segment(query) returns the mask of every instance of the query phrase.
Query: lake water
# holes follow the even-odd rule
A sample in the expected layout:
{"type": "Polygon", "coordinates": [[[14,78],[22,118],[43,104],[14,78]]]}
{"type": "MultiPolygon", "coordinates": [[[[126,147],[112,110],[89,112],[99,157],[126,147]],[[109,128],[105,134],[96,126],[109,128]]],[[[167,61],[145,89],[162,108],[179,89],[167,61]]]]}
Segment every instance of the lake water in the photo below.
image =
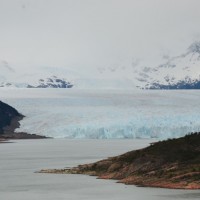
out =
{"type": "Polygon", "coordinates": [[[0,144],[0,199],[4,200],[80,200],[135,200],[195,200],[200,199],[200,190],[193,191],[183,190],[177,190],[153,188],[146,188],[129,185],[120,184],[112,180],[101,180],[94,177],[83,175],[67,175],[45,174],[33,173],[43,168],[59,168],[70,167],[85,163],[93,162],[111,156],[118,155],[127,151],[144,147],[154,140],[150,139],[120,140],[96,140],[53,139],[48,139],[46,140],[26,140],[14,141],[14,143],[8,143],[0,144]]]}

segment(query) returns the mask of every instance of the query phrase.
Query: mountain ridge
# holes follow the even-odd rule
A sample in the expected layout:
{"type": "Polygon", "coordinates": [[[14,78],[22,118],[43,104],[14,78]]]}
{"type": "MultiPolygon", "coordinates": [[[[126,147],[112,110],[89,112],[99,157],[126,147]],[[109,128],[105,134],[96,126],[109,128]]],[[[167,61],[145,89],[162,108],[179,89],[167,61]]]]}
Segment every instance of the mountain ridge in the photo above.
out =
{"type": "Polygon", "coordinates": [[[186,52],[180,55],[169,59],[166,63],[160,65],[154,68],[149,68],[145,74],[144,70],[144,76],[148,77],[146,80],[146,85],[144,85],[144,89],[200,89],[200,42],[194,42],[194,43],[190,45],[186,52]]]}
{"type": "Polygon", "coordinates": [[[76,71],[65,68],[47,67],[43,67],[36,69],[28,74],[20,73],[15,70],[7,61],[1,61],[0,66],[2,73],[0,77],[0,87],[34,88],[70,88],[87,89],[91,88],[102,89],[137,89],[135,88],[144,89],[200,89],[200,42],[196,41],[187,48],[185,52],[173,57],[165,57],[165,62],[162,63],[156,66],[152,66],[151,64],[145,64],[136,59],[131,62],[127,62],[115,64],[110,64],[109,66],[93,67],[88,71],[80,70],[76,71]]]}

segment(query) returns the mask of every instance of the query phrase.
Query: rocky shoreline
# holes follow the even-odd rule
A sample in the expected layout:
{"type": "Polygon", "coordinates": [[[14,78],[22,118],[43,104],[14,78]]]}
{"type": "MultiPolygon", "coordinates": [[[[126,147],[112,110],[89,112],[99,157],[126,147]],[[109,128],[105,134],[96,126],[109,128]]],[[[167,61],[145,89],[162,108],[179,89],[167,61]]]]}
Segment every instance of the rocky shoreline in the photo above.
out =
{"type": "Polygon", "coordinates": [[[149,187],[154,187],[176,189],[200,189],[200,133],[194,133],[178,139],[173,139],[152,144],[148,147],[139,150],[128,152],[122,155],[110,158],[93,163],[89,164],[80,165],[76,167],[68,169],[44,169],[39,172],[41,173],[66,174],[84,174],[89,175],[96,176],[101,179],[111,179],[118,180],[119,183],[129,184],[133,184],[138,186],[149,187]]]}
{"type": "Polygon", "coordinates": [[[20,127],[20,121],[24,118],[22,117],[17,117],[13,118],[9,126],[8,126],[4,128],[4,132],[0,137],[1,138],[8,140],[9,139],[42,139],[47,138],[47,137],[34,134],[30,134],[25,132],[15,132],[15,129],[20,127]]]}

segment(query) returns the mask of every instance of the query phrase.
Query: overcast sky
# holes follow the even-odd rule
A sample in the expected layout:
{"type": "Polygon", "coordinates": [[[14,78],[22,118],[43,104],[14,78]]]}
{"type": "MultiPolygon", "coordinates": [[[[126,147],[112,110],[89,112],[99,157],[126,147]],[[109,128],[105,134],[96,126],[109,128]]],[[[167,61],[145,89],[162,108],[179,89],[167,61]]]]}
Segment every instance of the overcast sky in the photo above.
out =
{"type": "Polygon", "coordinates": [[[65,67],[71,69],[77,69],[84,70],[89,67],[96,67],[107,66],[119,63],[127,63],[138,59],[142,62],[151,63],[156,62],[164,56],[171,56],[182,53],[193,41],[200,40],[200,0],[0,0],[0,60],[4,62],[7,61],[9,65],[15,68],[22,67],[28,69],[34,67],[46,66],[65,67]]]}

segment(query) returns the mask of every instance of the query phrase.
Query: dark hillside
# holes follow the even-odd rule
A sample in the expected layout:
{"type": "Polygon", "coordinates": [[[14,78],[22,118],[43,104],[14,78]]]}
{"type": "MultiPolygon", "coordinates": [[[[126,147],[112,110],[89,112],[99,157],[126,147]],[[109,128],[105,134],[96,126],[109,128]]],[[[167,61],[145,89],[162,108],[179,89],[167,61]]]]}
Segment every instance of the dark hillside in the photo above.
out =
{"type": "Polygon", "coordinates": [[[0,142],[5,140],[12,139],[42,139],[47,137],[43,136],[42,136],[34,134],[30,134],[23,132],[15,132],[15,129],[20,127],[20,119],[21,121],[24,117],[23,115],[19,113],[16,109],[7,104],[0,101],[0,142]]]}
{"type": "Polygon", "coordinates": [[[17,117],[22,118],[24,117],[14,108],[5,103],[4,104],[1,100],[0,102],[0,134],[3,134],[4,132],[4,128],[10,125],[12,120],[17,117]]]}

